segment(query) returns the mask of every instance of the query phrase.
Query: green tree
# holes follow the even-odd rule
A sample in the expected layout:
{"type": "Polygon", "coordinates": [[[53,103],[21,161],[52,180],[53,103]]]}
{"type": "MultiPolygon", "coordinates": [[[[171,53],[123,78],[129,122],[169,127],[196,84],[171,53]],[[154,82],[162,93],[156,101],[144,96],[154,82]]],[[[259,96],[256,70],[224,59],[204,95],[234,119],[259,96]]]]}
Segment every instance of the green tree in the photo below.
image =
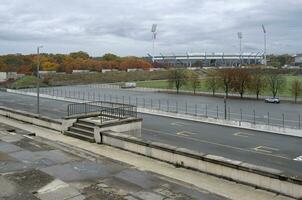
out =
{"type": "Polygon", "coordinates": [[[259,100],[259,96],[265,89],[267,85],[267,83],[265,75],[259,70],[258,70],[251,76],[251,80],[248,89],[256,95],[257,100],[259,100]]]}
{"type": "Polygon", "coordinates": [[[291,84],[291,92],[294,97],[295,102],[296,104],[298,96],[300,96],[302,92],[302,82],[299,80],[294,80],[291,84]]]}
{"type": "Polygon", "coordinates": [[[117,56],[117,55],[109,53],[106,54],[101,57],[101,60],[106,61],[119,61],[120,57],[117,56]]]}
{"type": "Polygon", "coordinates": [[[197,88],[200,87],[201,82],[200,79],[199,74],[197,72],[191,71],[187,74],[189,80],[188,82],[191,87],[192,87],[194,94],[195,96],[197,88]]]}
{"type": "Polygon", "coordinates": [[[280,91],[282,91],[286,83],[286,79],[280,74],[272,72],[273,73],[268,74],[267,77],[268,86],[274,98],[275,98],[280,91]]]}
{"type": "Polygon", "coordinates": [[[168,78],[169,86],[171,87],[175,87],[177,92],[178,95],[179,93],[179,91],[182,86],[186,84],[187,80],[186,70],[182,69],[173,69],[169,71],[168,78]]]}
{"type": "Polygon", "coordinates": [[[215,96],[215,93],[216,91],[219,87],[219,79],[218,72],[215,70],[213,70],[209,72],[205,80],[205,85],[207,89],[212,91],[213,96],[215,96]]]}
{"type": "Polygon", "coordinates": [[[77,51],[79,52],[73,52],[69,54],[72,58],[77,59],[78,58],[85,59],[89,59],[90,57],[88,53],[81,51],[77,51]]]}

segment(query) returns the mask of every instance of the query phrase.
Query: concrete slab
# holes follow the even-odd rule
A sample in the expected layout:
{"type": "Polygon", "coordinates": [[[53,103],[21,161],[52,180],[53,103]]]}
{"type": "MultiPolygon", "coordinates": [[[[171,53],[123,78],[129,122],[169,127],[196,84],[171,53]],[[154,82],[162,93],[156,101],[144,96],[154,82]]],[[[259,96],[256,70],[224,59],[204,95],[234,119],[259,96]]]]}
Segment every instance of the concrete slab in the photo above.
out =
{"type": "Polygon", "coordinates": [[[115,175],[115,177],[126,181],[136,185],[142,188],[146,189],[150,189],[156,187],[160,184],[163,184],[163,181],[150,173],[142,171],[138,171],[133,169],[127,169],[115,175]]]}
{"type": "Polygon", "coordinates": [[[142,191],[137,193],[131,194],[135,197],[137,197],[141,199],[148,200],[163,200],[165,197],[155,193],[151,192],[146,192],[142,191]]]}
{"type": "Polygon", "coordinates": [[[11,153],[23,150],[23,149],[18,146],[14,145],[15,144],[10,144],[6,142],[0,141],[0,151],[7,153],[11,153]]]}

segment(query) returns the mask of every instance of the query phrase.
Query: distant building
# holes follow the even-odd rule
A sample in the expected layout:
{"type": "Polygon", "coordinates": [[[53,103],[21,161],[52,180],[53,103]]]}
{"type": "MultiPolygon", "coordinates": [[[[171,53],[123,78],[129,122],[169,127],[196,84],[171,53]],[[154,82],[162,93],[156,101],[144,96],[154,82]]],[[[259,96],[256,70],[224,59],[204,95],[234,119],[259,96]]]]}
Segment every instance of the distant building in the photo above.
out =
{"type": "Polygon", "coordinates": [[[0,81],[5,81],[11,79],[17,79],[18,77],[17,72],[0,72],[0,81]]]}
{"type": "Polygon", "coordinates": [[[143,69],[139,68],[129,68],[128,67],[127,72],[142,71],[143,71],[143,69]]]}
{"type": "Polygon", "coordinates": [[[56,71],[39,71],[39,74],[42,75],[52,74],[56,74],[56,71]]]}
{"type": "Polygon", "coordinates": [[[81,74],[90,73],[90,70],[72,70],[72,73],[75,74],[80,74],[83,73],[81,74]]]}
{"type": "Polygon", "coordinates": [[[294,62],[296,66],[298,66],[302,65],[302,54],[296,54],[294,57],[294,62]]]}
{"type": "Polygon", "coordinates": [[[243,54],[235,53],[190,53],[182,54],[164,55],[162,54],[153,56],[149,55],[149,60],[153,60],[155,62],[172,66],[202,67],[221,67],[247,65],[259,65],[264,63],[264,58],[263,54],[259,52],[260,53],[241,53],[243,54]]]}

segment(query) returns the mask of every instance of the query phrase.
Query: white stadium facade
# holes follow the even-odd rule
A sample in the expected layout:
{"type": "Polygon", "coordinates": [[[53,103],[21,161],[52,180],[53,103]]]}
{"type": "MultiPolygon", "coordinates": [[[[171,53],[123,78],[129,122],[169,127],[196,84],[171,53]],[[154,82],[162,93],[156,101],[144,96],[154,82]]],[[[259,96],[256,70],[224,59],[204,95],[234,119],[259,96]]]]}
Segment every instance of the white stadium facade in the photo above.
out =
{"type": "Polygon", "coordinates": [[[148,54],[148,58],[154,62],[171,66],[204,67],[212,67],[235,66],[256,65],[265,64],[264,53],[241,53],[243,54],[235,53],[185,53],[187,54],[164,55],[162,54],[153,56],[148,54]]]}

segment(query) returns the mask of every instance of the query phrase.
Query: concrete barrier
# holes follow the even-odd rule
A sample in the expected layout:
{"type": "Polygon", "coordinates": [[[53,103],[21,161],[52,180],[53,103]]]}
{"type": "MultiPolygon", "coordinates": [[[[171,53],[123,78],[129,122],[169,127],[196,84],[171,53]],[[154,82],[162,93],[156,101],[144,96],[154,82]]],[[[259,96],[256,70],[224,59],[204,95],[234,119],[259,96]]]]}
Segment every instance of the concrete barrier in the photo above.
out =
{"type": "Polygon", "coordinates": [[[295,198],[302,198],[302,179],[297,179],[299,178],[285,176],[283,172],[279,170],[258,166],[213,155],[207,155],[203,153],[164,144],[147,141],[137,138],[118,133],[108,131],[101,134],[103,144],[109,145],[118,148],[135,153],[153,158],[154,159],[173,164],[180,167],[184,167],[220,177],[233,181],[239,182],[244,184],[249,185],[269,191],[295,198]]]}
{"type": "Polygon", "coordinates": [[[12,109],[0,106],[0,115],[10,118],[20,121],[36,125],[38,126],[47,128],[58,131],[62,131],[62,122],[61,120],[57,120],[31,113],[23,111],[17,110],[12,109]]]}

